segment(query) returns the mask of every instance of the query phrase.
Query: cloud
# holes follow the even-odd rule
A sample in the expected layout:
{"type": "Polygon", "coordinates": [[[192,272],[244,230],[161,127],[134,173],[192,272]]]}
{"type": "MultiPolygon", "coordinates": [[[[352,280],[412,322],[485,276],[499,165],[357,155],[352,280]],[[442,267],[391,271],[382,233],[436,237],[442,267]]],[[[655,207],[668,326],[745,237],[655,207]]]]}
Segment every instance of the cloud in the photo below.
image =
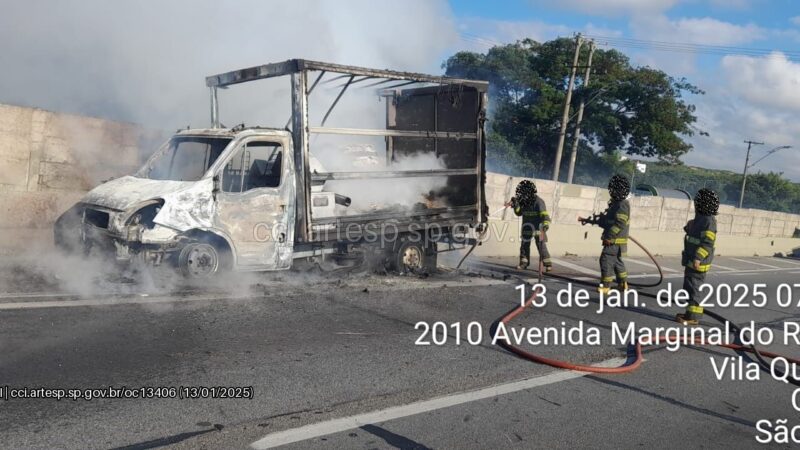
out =
{"type": "Polygon", "coordinates": [[[794,16],[789,19],[791,23],[795,25],[800,26],[800,16],[794,16]]]}
{"type": "MultiPolygon", "coordinates": [[[[566,9],[585,14],[604,16],[635,15],[659,13],[670,9],[681,1],[679,0],[561,0],[555,6],[562,9],[566,9]]],[[[554,2],[547,0],[532,0],[533,5],[554,8],[554,2]]]]}
{"type": "MultiPolygon", "coordinates": [[[[739,25],[709,17],[687,17],[672,19],[664,15],[633,16],[629,25],[634,38],[651,41],[726,46],[742,45],[767,38],[771,32],[754,24],[739,25]]],[[[645,49],[620,49],[630,55],[633,63],[649,66],[663,70],[673,76],[696,76],[698,54],[691,51],[691,46],[687,46],[685,51],[671,51],[659,50],[654,46],[649,46],[645,49]]]]}
{"type": "Polygon", "coordinates": [[[552,24],[536,20],[524,21],[517,21],[495,20],[479,18],[464,18],[459,21],[458,29],[461,34],[462,45],[467,45],[471,50],[483,52],[492,46],[513,43],[521,39],[529,38],[539,42],[543,42],[560,37],[569,37],[578,32],[591,35],[616,36],[621,36],[623,32],[619,30],[600,27],[590,23],[578,28],[560,24],[552,24]]]}
{"type": "Polygon", "coordinates": [[[713,7],[729,9],[736,9],[740,10],[747,9],[751,7],[751,0],[709,0],[709,2],[713,7]]]}
{"type": "Polygon", "coordinates": [[[690,17],[671,19],[663,15],[638,17],[631,22],[631,28],[635,37],[661,41],[713,45],[735,45],[747,43],[763,39],[767,36],[767,31],[754,24],[739,25],[709,17],[698,18],[690,17]]]}
{"type": "Polygon", "coordinates": [[[781,109],[792,112],[800,112],[800,64],[788,60],[785,55],[779,52],[774,52],[768,56],[762,57],[754,57],[737,55],[723,57],[721,63],[722,69],[732,91],[748,101],[773,109],[781,109]]]}
{"type": "MultiPolygon", "coordinates": [[[[4,42],[0,58],[0,101],[143,123],[163,128],[208,124],[208,93],[204,82],[205,76],[234,69],[299,57],[356,65],[422,71],[436,71],[446,52],[458,39],[452,13],[445,0],[415,0],[399,3],[386,0],[353,0],[344,7],[336,0],[316,0],[300,2],[270,2],[247,0],[230,3],[208,0],[180,0],[156,2],[58,1],[33,0],[22,2],[4,2],[0,23],[0,42],[4,42]]],[[[255,92],[248,98],[236,97],[237,87],[222,93],[221,110],[238,118],[288,100],[271,92],[255,92]],[[248,114],[234,114],[242,101],[250,102],[248,114]]],[[[289,80],[277,80],[285,88],[289,80]]]]}
{"type": "MultiPolygon", "coordinates": [[[[696,149],[683,158],[686,163],[705,167],[725,169],[741,172],[747,147],[742,141],[748,139],[765,142],[764,146],[754,147],[751,162],[763,156],[769,149],[783,145],[793,145],[792,149],[783,150],[758,163],[752,171],[781,172],[793,181],[800,182],[800,144],[797,140],[800,135],[800,122],[796,118],[798,105],[790,100],[785,106],[774,101],[788,88],[777,86],[772,91],[768,85],[767,74],[758,75],[764,69],[751,72],[750,68],[744,68],[737,60],[739,56],[722,59],[718,70],[713,71],[702,85],[707,91],[707,95],[693,99],[697,107],[698,127],[710,133],[710,137],[696,136],[689,139],[696,149]],[[751,92],[754,88],[758,91],[755,95],[751,92]]],[[[774,60],[763,62],[746,61],[756,66],[762,63],[782,66],[774,60]]],[[[785,70],[798,70],[794,67],[785,70]]],[[[766,58],[749,58],[759,60],[766,58]]]]}

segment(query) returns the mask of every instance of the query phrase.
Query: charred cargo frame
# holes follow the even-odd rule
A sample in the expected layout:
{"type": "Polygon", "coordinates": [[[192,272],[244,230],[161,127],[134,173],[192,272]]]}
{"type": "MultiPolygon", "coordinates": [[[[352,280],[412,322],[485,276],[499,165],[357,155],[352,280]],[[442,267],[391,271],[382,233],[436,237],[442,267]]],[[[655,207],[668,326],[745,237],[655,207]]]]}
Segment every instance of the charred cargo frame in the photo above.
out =
{"type": "MultiPolygon", "coordinates": [[[[295,236],[298,243],[323,241],[327,235],[319,232],[325,225],[369,222],[385,220],[385,214],[368,214],[321,219],[313,218],[310,202],[312,181],[448,176],[449,183],[459,184],[453,177],[475,177],[474,203],[416,212],[407,222],[397,224],[400,231],[406,231],[412,223],[419,224],[445,222],[477,225],[486,221],[487,214],[484,190],[485,178],[485,158],[484,125],[488,100],[488,82],[398,71],[373,69],[300,59],[293,59],[228,72],[207,77],[206,83],[211,93],[211,127],[220,127],[218,89],[237,84],[269,78],[291,76],[292,108],[291,128],[294,145],[294,156],[297,174],[297,207],[295,236]],[[391,164],[397,151],[412,152],[414,144],[423,139],[433,139],[434,151],[439,157],[439,140],[458,143],[472,142],[471,149],[474,153],[474,167],[456,167],[439,170],[311,173],[309,169],[309,140],[311,134],[329,134],[359,136],[382,136],[386,138],[387,164],[391,164]],[[413,112],[419,115],[429,114],[428,120],[406,129],[399,129],[390,119],[397,116],[397,101],[387,101],[387,129],[336,128],[323,125],[350,85],[372,79],[380,80],[365,87],[398,82],[383,89],[381,95],[395,100],[402,95],[433,97],[433,110],[418,107],[413,112]],[[320,127],[309,124],[309,96],[327,72],[340,74],[337,79],[347,78],[339,93],[325,114],[320,127]],[[439,94],[446,93],[451,96],[455,90],[462,108],[464,95],[474,97],[475,119],[471,130],[461,129],[464,121],[452,120],[448,123],[448,115],[440,110],[439,94]],[[420,83],[430,83],[438,86],[399,90],[396,89],[420,83]],[[309,88],[308,80],[311,72],[318,72],[309,88]]],[[[464,165],[463,159],[455,166],[464,165]]],[[[412,125],[408,119],[406,125],[412,125]]]]}
{"type": "MultiPolygon", "coordinates": [[[[326,254],[343,261],[378,258],[399,271],[435,268],[437,252],[456,249],[468,242],[467,230],[484,226],[488,215],[484,196],[485,168],[484,126],[487,102],[487,82],[356,67],[295,59],[206,77],[211,97],[211,128],[178,130],[135,174],[117,178],[94,188],[55,222],[54,239],[60,247],[73,250],[113,252],[120,262],[137,258],[157,265],[169,261],[189,276],[206,276],[221,270],[279,270],[291,268],[299,260],[317,262],[326,254]],[[218,89],[263,78],[290,77],[291,116],[284,128],[244,127],[223,128],[220,123],[218,89]],[[320,166],[312,168],[311,135],[383,137],[386,147],[385,167],[375,171],[327,171],[320,166]],[[352,200],[324,183],[342,180],[388,180],[401,178],[410,179],[440,178],[442,184],[422,195],[412,207],[383,205],[347,212],[352,200]],[[349,128],[326,126],[342,97],[357,88],[374,88],[378,97],[386,102],[385,127],[349,128]],[[319,126],[312,126],[309,117],[309,95],[321,84],[338,81],[338,92],[323,112],[319,126]],[[404,159],[419,155],[434,155],[435,163],[424,161],[409,170],[397,170],[404,159]],[[183,144],[200,151],[179,150],[183,144]]],[[[365,190],[378,186],[367,184],[365,190]]]]}

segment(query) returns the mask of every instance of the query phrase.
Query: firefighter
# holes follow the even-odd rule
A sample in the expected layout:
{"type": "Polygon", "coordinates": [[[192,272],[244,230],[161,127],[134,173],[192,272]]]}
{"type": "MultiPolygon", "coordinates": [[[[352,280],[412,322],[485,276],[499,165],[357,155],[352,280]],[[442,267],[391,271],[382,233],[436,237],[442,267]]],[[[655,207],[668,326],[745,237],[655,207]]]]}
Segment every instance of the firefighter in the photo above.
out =
{"type": "Polygon", "coordinates": [[[628,274],[622,258],[627,255],[627,244],[629,231],[630,207],[627,198],[630,192],[630,183],[627,178],[621,175],[614,175],[610,180],[608,186],[610,197],[608,208],[602,213],[589,218],[578,217],[578,221],[584,224],[595,224],[603,228],[602,239],[603,247],[599,261],[601,270],[601,281],[597,291],[605,294],[609,293],[611,283],[616,279],[618,289],[623,290],[628,290],[628,274]]]}
{"type": "Polygon", "coordinates": [[[682,264],[684,268],[684,274],[683,289],[687,291],[689,297],[686,312],[676,316],[676,320],[685,325],[696,325],[703,316],[703,309],[697,301],[699,289],[704,282],[713,260],[717,228],[716,223],[716,217],[719,207],[719,196],[712,190],[704,188],[699,190],[694,199],[695,211],[695,218],[689,221],[684,228],[686,234],[684,240],[684,248],[682,254],[682,264]]]}
{"type": "Polygon", "coordinates": [[[532,237],[535,242],[546,272],[550,272],[553,267],[544,237],[544,233],[549,229],[550,219],[544,200],[537,195],[537,188],[531,180],[523,180],[518,184],[515,195],[507,206],[511,206],[517,216],[522,216],[522,223],[519,265],[517,269],[524,270],[529,266],[532,237]]]}

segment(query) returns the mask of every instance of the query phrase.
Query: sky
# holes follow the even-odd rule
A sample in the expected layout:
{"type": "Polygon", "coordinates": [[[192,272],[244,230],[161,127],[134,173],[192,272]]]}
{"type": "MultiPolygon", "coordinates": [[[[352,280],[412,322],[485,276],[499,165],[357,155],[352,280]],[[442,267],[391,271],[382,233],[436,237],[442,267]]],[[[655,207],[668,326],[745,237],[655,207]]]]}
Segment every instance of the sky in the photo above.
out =
{"type": "MultiPolygon", "coordinates": [[[[316,0],[296,1],[224,0],[0,0],[0,68],[0,102],[134,122],[161,129],[208,125],[209,107],[205,76],[239,68],[298,57],[372,67],[440,73],[443,59],[460,49],[484,52],[492,46],[528,37],[541,41],[578,32],[598,37],[597,44],[609,49],[625,38],[644,40],[737,47],[724,56],[616,47],[630,56],[633,63],[662,69],[675,78],[685,77],[707,93],[691,100],[697,107],[698,127],[710,135],[689,138],[695,149],[682,159],[688,164],[740,172],[744,164],[745,139],[766,142],[753,150],[754,161],[776,146],[794,145],[759,162],[752,170],[783,172],[790,179],[800,182],[800,39],[800,0],[511,0],[503,1],[469,0],[316,0]]],[[[288,108],[285,85],[254,85],[222,91],[220,100],[223,122],[273,125],[266,117],[280,116],[283,124],[288,108]]]]}
{"type": "Polygon", "coordinates": [[[661,69],[675,78],[683,77],[707,93],[689,99],[697,108],[697,127],[710,135],[687,138],[695,149],[681,159],[687,164],[742,172],[747,147],[743,140],[765,142],[762,146],[754,146],[751,162],[759,159],[775,147],[789,145],[795,147],[778,151],[752,167],[750,171],[781,172],[794,181],[800,181],[800,49],[800,2],[793,0],[559,0],[510,0],[502,2],[489,2],[477,0],[451,0],[462,44],[479,53],[498,43],[512,42],[527,37],[540,41],[582,33],[590,36],[611,37],[606,41],[598,37],[595,41],[604,49],[615,48],[630,56],[633,63],[661,69]],[[625,39],[735,47],[721,55],[666,51],[618,46],[625,39]]]}

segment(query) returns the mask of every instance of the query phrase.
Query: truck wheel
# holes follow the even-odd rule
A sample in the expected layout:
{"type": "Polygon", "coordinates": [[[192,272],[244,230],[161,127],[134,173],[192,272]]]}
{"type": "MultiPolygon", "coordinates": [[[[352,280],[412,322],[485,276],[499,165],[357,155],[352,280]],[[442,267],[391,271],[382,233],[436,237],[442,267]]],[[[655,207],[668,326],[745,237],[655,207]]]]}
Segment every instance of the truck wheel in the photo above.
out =
{"type": "Polygon", "coordinates": [[[178,265],[183,275],[192,278],[208,278],[220,272],[221,264],[220,253],[213,245],[206,243],[189,243],[182,248],[178,260],[178,265]]]}
{"type": "Polygon", "coordinates": [[[437,254],[435,244],[426,246],[424,242],[417,242],[402,240],[395,253],[392,268],[401,273],[430,273],[436,269],[437,254]]]}

